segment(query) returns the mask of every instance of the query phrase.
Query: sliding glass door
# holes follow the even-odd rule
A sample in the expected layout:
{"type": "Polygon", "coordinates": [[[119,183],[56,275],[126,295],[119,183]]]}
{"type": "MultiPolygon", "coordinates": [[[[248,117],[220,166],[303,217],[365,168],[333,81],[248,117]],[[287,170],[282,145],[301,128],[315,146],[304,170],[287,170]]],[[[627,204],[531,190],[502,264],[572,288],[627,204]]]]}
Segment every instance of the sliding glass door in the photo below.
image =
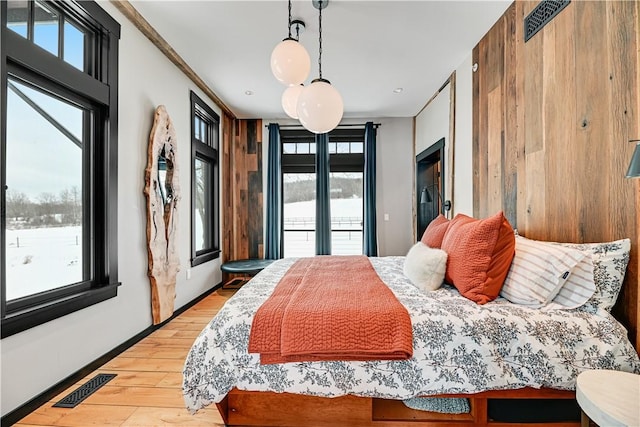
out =
{"type": "MultiPolygon", "coordinates": [[[[315,136],[307,130],[280,130],[282,144],[283,210],[283,257],[315,256],[316,220],[316,209],[315,136]]],[[[354,255],[363,253],[363,211],[364,129],[339,129],[329,133],[330,181],[331,240],[332,255],[354,255]]]]}

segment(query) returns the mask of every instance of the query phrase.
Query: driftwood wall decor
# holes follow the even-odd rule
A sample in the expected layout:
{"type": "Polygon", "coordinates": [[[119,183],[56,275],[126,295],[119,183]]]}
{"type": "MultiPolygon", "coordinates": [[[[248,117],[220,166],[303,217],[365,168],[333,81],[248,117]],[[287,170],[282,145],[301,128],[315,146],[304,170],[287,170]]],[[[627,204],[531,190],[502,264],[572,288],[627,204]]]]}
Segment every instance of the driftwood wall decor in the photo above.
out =
{"type": "Polygon", "coordinates": [[[176,235],[178,223],[178,203],[180,199],[180,192],[178,178],[178,164],[176,158],[177,141],[173,124],[163,105],[157,107],[148,145],[148,160],[145,172],[145,187],[144,192],[147,202],[147,228],[148,274],[151,286],[153,324],[159,324],[172,316],[174,308],[176,275],[179,270],[179,258],[177,252],[176,235]]]}

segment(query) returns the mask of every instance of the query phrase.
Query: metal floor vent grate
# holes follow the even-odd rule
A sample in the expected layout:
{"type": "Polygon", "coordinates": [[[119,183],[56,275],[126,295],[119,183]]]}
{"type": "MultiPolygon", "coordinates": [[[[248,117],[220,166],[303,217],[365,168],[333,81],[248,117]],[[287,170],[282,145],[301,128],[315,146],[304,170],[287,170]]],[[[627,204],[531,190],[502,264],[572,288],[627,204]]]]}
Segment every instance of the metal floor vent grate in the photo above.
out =
{"type": "Polygon", "coordinates": [[[116,376],[118,374],[99,374],[97,375],[53,405],[55,407],[72,408],[76,406],[116,376]]]}
{"type": "Polygon", "coordinates": [[[527,41],[541,29],[569,4],[571,0],[542,0],[531,12],[524,20],[524,41],[527,41]]]}

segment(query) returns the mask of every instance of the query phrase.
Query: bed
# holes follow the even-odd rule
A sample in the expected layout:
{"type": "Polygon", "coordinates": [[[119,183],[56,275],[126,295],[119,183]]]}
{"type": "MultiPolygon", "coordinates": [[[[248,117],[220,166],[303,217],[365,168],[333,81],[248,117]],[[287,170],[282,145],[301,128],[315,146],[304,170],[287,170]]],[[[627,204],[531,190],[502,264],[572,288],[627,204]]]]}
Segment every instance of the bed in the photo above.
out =
{"type": "Polygon", "coordinates": [[[490,423],[487,408],[488,399],[573,399],[577,374],[588,369],[611,369],[640,373],[638,355],[627,337],[627,331],[607,311],[582,308],[571,310],[539,310],[513,304],[501,297],[482,306],[461,296],[457,289],[446,284],[436,291],[424,292],[416,288],[403,272],[404,257],[369,258],[373,268],[409,312],[413,331],[413,356],[407,360],[367,361],[327,361],[261,365],[259,355],[248,353],[247,348],[253,315],[269,296],[280,279],[296,260],[292,258],[278,260],[257,275],[232,297],[197,338],[185,361],[183,391],[187,408],[193,412],[215,403],[227,425],[343,425],[354,426],[377,425],[484,425],[490,423]],[[463,414],[442,414],[409,409],[401,401],[418,396],[469,397],[471,411],[463,414]]]}

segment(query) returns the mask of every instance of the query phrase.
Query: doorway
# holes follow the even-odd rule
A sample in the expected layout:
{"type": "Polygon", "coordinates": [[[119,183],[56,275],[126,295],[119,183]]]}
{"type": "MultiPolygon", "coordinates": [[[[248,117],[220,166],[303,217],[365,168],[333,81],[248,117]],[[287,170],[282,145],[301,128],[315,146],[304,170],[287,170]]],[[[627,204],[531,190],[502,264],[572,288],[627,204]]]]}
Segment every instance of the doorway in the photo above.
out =
{"type": "Polygon", "coordinates": [[[426,228],[432,220],[436,218],[439,214],[449,210],[451,206],[450,201],[444,200],[445,188],[444,172],[445,138],[441,139],[420,153],[416,157],[416,195],[417,231],[416,238],[420,240],[426,228]]]}

